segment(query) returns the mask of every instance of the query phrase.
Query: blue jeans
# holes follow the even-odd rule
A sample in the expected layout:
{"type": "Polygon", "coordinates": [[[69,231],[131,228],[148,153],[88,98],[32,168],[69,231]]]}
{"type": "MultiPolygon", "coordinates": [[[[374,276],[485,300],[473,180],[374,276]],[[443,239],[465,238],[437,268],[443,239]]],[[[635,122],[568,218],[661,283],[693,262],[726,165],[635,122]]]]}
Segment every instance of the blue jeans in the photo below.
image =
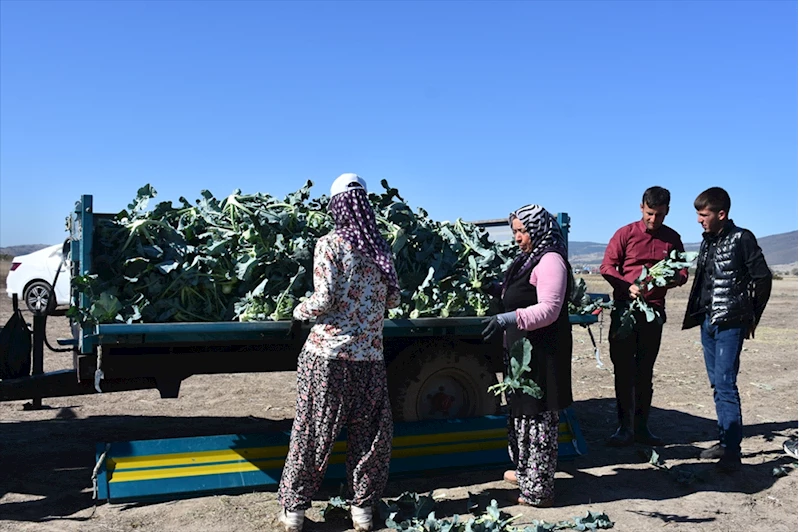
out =
{"type": "Polygon", "coordinates": [[[737,383],[741,352],[746,333],[745,326],[719,326],[711,324],[708,316],[701,325],[701,340],[704,352],[705,365],[713,393],[718,422],[720,443],[725,447],[725,452],[733,456],[740,456],[740,446],[742,438],[742,421],[741,406],[737,383]]]}

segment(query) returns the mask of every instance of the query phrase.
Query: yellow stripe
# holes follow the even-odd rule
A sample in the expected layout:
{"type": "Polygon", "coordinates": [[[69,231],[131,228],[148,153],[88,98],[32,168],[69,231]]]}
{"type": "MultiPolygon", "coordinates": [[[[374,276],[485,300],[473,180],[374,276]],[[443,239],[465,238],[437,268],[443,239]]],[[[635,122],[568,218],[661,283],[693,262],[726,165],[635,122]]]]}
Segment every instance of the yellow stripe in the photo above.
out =
{"type": "MultiPolygon", "coordinates": [[[[420,435],[396,437],[393,440],[393,446],[398,447],[434,443],[440,443],[457,441],[500,438],[499,437],[507,437],[507,428],[500,428],[496,429],[489,429],[474,431],[468,431],[420,435]]],[[[559,433],[567,433],[571,434],[568,424],[564,422],[558,425],[559,433]]]]}
{"type": "Polygon", "coordinates": [[[401,447],[417,445],[432,444],[451,442],[498,438],[507,436],[507,431],[504,427],[500,429],[490,429],[475,431],[469,431],[409,436],[401,436],[393,438],[392,443],[393,447],[401,447]]]}
{"type": "Polygon", "coordinates": [[[413,447],[398,449],[392,451],[392,458],[402,458],[418,456],[429,456],[476,451],[500,449],[507,447],[507,438],[499,440],[492,440],[443,446],[423,447],[413,447]]]}
{"type": "MultiPolygon", "coordinates": [[[[246,459],[253,460],[285,456],[288,450],[288,446],[274,446],[270,447],[213,450],[187,453],[178,453],[112,458],[107,461],[109,469],[118,471],[132,469],[158,467],[181,466],[219,462],[231,462],[246,459]]],[[[478,431],[468,431],[452,433],[397,437],[393,439],[392,444],[395,448],[413,446],[498,438],[505,438],[507,433],[506,429],[490,429],[478,431]]],[[[346,442],[336,442],[333,449],[334,453],[346,453],[346,442]]]]}
{"type": "MultiPolygon", "coordinates": [[[[241,473],[261,470],[278,469],[284,465],[284,458],[274,460],[262,460],[256,463],[248,461],[244,461],[189,467],[125,471],[116,470],[109,482],[124,482],[149,480],[229,473],[241,473]]],[[[504,448],[507,444],[507,439],[440,446],[397,449],[392,452],[392,458],[404,458],[418,456],[428,456],[475,451],[491,450],[504,448]]],[[[336,454],[330,457],[330,464],[337,464],[344,463],[347,455],[341,454],[336,454]]]]}
{"type": "Polygon", "coordinates": [[[139,481],[207,475],[213,475],[229,473],[241,473],[269,469],[277,469],[283,466],[284,459],[262,461],[257,464],[247,461],[182,468],[174,468],[120,472],[115,472],[109,483],[120,482],[139,481]]]}
{"type": "MultiPolygon", "coordinates": [[[[112,481],[127,481],[252,471],[282,467],[289,446],[265,447],[233,449],[127,457],[110,458],[107,462],[108,472],[114,472],[112,481]],[[136,471],[144,468],[151,468],[141,471],[136,471]]],[[[418,456],[435,455],[501,448],[506,445],[507,429],[488,429],[484,430],[397,437],[393,439],[392,457],[398,458],[418,456]],[[428,447],[429,444],[455,443],[428,447]]],[[[335,442],[330,464],[345,462],[346,442],[335,442]]],[[[573,436],[565,423],[559,426],[559,443],[571,443],[573,436]]]]}
{"type": "Polygon", "coordinates": [[[124,457],[112,458],[108,460],[108,469],[118,471],[132,469],[177,466],[185,466],[218,462],[236,462],[242,460],[260,460],[258,459],[285,457],[288,451],[288,446],[230,449],[185,453],[163,454],[143,456],[124,457]]]}

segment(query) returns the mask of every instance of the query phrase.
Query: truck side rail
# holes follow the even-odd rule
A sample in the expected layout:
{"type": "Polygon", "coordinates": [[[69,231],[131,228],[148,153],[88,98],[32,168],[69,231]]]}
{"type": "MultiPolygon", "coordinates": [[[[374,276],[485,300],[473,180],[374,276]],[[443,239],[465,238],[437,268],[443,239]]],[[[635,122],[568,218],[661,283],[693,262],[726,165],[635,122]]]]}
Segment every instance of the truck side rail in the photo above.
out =
{"type": "MultiPolygon", "coordinates": [[[[113,345],[162,345],[166,344],[254,342],[285,339],[290,327],[290,321],[264,321],[262,322],[185,322],[163,323],[102,324],[94,326],[84,338],[82,344],[84,354],[91,353],[94,346],[113,345]]],[[[384,320],[384,337],[425,337],[436,336],[479,337],[484,327],[482,317],[451,317],[447,318],[429,318],[384,320]]],[[[570,322],[574,324],[589,324],[597,321],[596,315],[570,315],[570,322]]]]}

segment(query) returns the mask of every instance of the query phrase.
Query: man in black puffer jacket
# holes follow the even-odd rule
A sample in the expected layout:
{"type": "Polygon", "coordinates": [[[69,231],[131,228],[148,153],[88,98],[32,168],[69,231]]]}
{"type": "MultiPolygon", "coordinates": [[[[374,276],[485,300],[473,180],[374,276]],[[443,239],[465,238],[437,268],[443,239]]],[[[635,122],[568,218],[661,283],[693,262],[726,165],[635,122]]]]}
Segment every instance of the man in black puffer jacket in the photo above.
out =
{"type": "Polygon", "coordinates": [[[772,275],[754,235],[748,230],[736,226],[728,216],[731,202],[728,193],[720,187],[712,187],[701,193],[693,203],[704,231],[695,276],[682,329],[701,326],[701,338],[707,372],[713,392],[717,415],[720,441],[712,447],[703,451],[699,456],[709,459],[719,458],[718,465],[721,470],[731,472],[741,468],[742,415],[737,382],[743,340],[752,337],[770,296],[772,281],[772,275]]]}

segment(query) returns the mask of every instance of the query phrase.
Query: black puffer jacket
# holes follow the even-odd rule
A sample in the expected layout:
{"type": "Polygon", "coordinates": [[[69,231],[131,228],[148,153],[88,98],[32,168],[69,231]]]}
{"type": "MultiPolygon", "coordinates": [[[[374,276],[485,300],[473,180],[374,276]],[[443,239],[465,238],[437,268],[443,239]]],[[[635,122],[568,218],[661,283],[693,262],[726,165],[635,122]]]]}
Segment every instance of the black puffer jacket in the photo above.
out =
{"type": "Polygon", "coordinates": [[[738,325],[749,326],[757,324],[768,300],[771,289],[771,273],[753,234],[747,230],[736,226],[730,219],[717,235],[704,234],[700,248],[696,272],[683,325],[683,330],[701,324],[706,314],[710,315],[711,323],[715,325],[738,325]],[[703,288],[709,291],[709,297],[702,298],[703,288]],[[708,308],[702,305],[703,298],[709,302],[708,308]]]}

